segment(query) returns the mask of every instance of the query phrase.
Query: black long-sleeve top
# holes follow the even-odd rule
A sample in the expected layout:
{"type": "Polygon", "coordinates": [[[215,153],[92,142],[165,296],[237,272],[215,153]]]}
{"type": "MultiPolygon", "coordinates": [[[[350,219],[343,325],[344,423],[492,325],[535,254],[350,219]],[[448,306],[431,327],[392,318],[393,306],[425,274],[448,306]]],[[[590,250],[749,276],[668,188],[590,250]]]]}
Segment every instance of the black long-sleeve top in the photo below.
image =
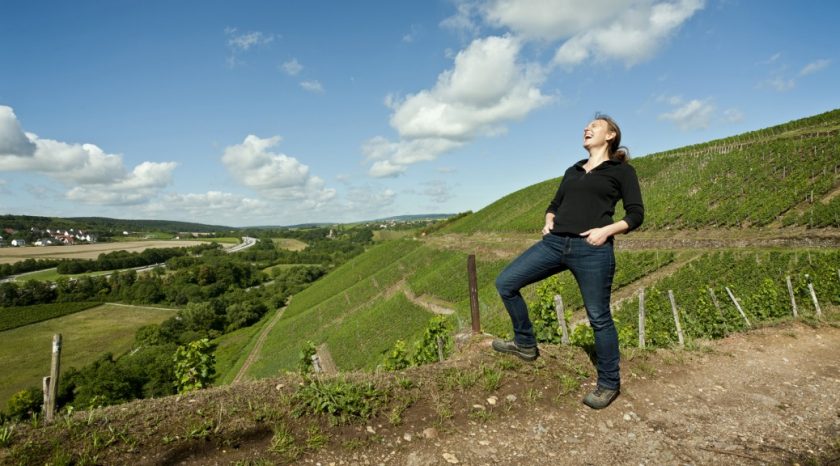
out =
{"type": "Polygon", "coordinates": [[[566,171],[555,195],[545,213],[555,213],[553,234],[578,234],[593,228],[603,227],[613,223],[616,202],[622,198],[626,214],[623,219],[629,226],[628,231],[632,231],[642,224],[644,217],[644,208],[638,180],[635,170],[631,165],[613,160],[606,160],[587,174],[583,166],[588,160],[584,159],[576,163],[566,171]]]}

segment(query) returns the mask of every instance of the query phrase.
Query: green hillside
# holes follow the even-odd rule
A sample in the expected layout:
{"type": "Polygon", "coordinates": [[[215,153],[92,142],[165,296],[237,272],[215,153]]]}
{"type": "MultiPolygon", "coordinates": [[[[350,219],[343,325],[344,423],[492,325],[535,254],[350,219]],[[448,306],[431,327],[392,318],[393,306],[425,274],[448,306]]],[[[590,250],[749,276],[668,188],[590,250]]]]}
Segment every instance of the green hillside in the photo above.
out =
{"type": "MultiPolygon", "coordinates": [[[[494,278],[517,254],[534,241],[546,205],[560,179],[551,179],[508,195],[476,213],[464,217],[425,238],[384,241],[340,267],[293,298],[280,321],[273,328],[247,375],[256,379],[295,369],[300,351],[308,341],[327,347],[339,370],[375,369],[398,338],[411,343],[419,339],[430,319],[442,309],[450,309],[450,326],[458,331],[469,327],[470,317],[466,264],[468,254],[477,255],[479,302],[483,331],[498,335],[509,335],[511,324],[494,287],[494,278]]],[[[765,229],[786,225],[837,226],[838,196],[823,204],[840,186],[840,163],[840,111],[835,111],[756,132],[633,159],[643,188],[647,210],[645,229],[658,231],[698,228],[761,226],[765,229]],[[827,223],[815,223],[817,209],[825,209],[827,223]]],[[[615,291],[634,283],[661,268],[673,264],[667,275],[679,271],[702,251],[689,252],[678,260],[673,251],[619,251],[616,255],[618,270],[614,284],[615,291]]],[[[536,313],[545,312],[546,323],[535,322],[539,332],[551,332],[551,298],[556,291],[562,294],[570,312],[582,309],[582,303],[572,275],[564,274],[540,284],[527,287],[522,291],[536,313]]],[[[780,274],[793,264],[787,261],[773,272],[774,287],[780,274]]],[[[243,353],[233,367],[239,367],[248,355],[243,353]]]]}
{"type": "MultiPolygon", "coordinates": [[[[639,177],[646,209],[646,220],[641,229],[653,230],[678,228],[771,226],[775,224],[817,227],[840,227],[840,196],[835,195],[840,185],[840,109],[777,126],[728,138],[636,158],[631,161],[639,177]]],[[[543,214],[561,179],[556,177],[505,196],[478,212],[453,223],[442,231],[451,233],[498,232],[535,232],[541,227],[543,214]]],[[[624,216],[620,202],[615,217],[624,216]]]]}

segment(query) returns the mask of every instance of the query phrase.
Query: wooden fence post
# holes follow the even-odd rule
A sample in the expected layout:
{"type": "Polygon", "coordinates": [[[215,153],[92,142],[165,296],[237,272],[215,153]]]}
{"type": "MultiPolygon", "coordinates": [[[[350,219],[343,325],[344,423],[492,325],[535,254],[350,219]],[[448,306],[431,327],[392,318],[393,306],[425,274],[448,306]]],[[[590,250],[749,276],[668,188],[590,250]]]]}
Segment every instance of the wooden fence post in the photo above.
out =
{"type": "Polygon", "coordinates": [[[792,313],[795,319],[798,317],[798,312],[791,280],[789,274],[786,278],[786,282],[790,297],[792,309],[792,313]]]}
{"type": "Polygon", "coordinates": [[[674,297],[672,290],[668,290],[669,299],[671,304],[673,314],[676,328],[677,332],[678,340],[680,347],[684,347],[685,345],[684,338],[674,297]]]}
{"type": "Polygon", "coordinates": [[[726,290],[730,298],[745,321],[748,327],[751,327],[751,324],[748,319],[734,295],[728,287],[725,287],[726,290]]]}
{"type": "Polygon", "coordinates": [[[481,332],[478,297],[475,255],[471,254],[468,257],[467,267],[468,269],[469,291],[471,312],[472,334],[478,334],[481,332]]]}
{"type": "Polygon", "coordinates": [[[312,366],[315,373],[321,373],[323,372],[323,368],[322,368],[319,356],[316,354],[311,356],[312,366]]]}
{"type": "Polygon", "coordinates": [[[638,326],[639,330],[638,334],[639,338],[639,347],[644,350],[645,346],[645,306],[644,302],[645,296],[645,289],[641,287],[639,298],[639,324],[638,326]]]}
{"type": "Polygon", "coordinates": [[[713,303],[718,312],[721,317],[723,316],[723,313],[719,302],[716,297],[716,295],[711,287],[709,287],[708,290],[710,294],[713,303]]]}
{"type": "Polygon", "coordinates": [[[61,347],[62,339],[61,334],[56,334],[53,336],[52,347],[52,356],[47,399],[47,404],[45,407],[45,421],[49,423],[53,421],[55,412],[57,391],[59,380],[61,347]]]}
{"type": "Polygon", "coordinates": [[[816,310],[816,314],[817,318],[822,318],[822,314],[820,306],[812,283],[809,282],[808,285],[809,290],[816,310]]]}
{"type": "Polygon", "coordinates": [[[557,294],[554,297],[555,307],[557,318],[562,332],[561,337],[561,344],[566,345],[570,343],[567,325],[565,315],[564,307],[561,295],[557,294]]]}
{"type": "Polygon", "coordinates": [[[43,401],[42,408],[46,419],[46,414],[49,404],[49,395],[50,377],[45,375],[42,380],[43,401]]]}

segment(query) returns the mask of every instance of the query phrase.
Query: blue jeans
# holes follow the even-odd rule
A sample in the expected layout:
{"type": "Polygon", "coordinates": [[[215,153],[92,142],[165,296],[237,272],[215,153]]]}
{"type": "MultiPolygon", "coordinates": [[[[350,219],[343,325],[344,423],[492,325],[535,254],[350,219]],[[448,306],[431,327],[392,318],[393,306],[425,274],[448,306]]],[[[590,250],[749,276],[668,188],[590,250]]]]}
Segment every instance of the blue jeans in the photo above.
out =
{"type": "Polygon", "coordinates": [[[610,311],[610,296],[615,267],[615,262],[612,241],[600,246],[592,246],[581,237],[566,237],[548,234],[539,242],[527,250],[504,269],[496,280],[496,287],[512,320],[516,345],[523,347],[533,347],[537,344],[527,306],[520,292],[520,288],[565,270],[570,270],[579,286],[590,323],[594,333],[598,386],[614,390],[620,386],[618,336],[610,311]]]}

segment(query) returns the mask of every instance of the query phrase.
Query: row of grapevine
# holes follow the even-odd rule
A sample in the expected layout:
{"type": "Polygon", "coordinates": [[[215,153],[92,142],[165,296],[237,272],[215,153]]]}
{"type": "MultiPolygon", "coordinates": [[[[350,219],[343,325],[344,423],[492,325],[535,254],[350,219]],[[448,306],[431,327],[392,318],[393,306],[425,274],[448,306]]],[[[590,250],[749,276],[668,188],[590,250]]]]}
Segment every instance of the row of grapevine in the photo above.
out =
{"type": "MultiPolygon", "coordinates": [[[[731,332],[745,329],[747,325],[724,289],[729,288],[737,298],[742,308],[751,322],[759,322],[792,316],[790,299],[785,278],[790,276],[800,315],[813,316],[815,312],[808,286],[810,282],[823,303],[840,304],[840,251],[813,252],[768,252],[758,253],[718,252],[705,254],[645,291],[646,328],[648,346],[669,346],[678,341],[668,291],[673,290],[684,332],[688,338],[720,338],[731,332]]],[[[623,303],[614,313],[623,345],[634,346],[638,345],[638,319],[639,299],[623,303]]]]}
{"type": "Polygon", "coordinates": [[[47,320],[82,311],[103,304],[100,302],[71,302],[67,303],[58,303],[40,304],[7,308],[0,308],[0,332],[47,320]]]}

